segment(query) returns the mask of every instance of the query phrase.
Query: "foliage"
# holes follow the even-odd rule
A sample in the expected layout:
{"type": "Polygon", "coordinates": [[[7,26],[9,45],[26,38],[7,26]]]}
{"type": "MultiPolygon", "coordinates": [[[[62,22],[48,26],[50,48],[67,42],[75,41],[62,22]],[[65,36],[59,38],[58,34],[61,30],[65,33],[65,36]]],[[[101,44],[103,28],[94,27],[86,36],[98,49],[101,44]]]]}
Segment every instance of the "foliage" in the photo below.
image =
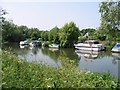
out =
{"type": "Polygon", "coordinates": [[[2,87],[5,88],[13,88],[11,87],[18,88],[116,88],[117,86],[117,81],[113,78],[111,78],[109,73],[105,75],[100,75],[100,74],[82,71],[73,66],[74,60],[70,60],[67,58],[59,58],[60,60],[64,59],[64,66],[66,67],[58,68],[50,68],[46,66],[41,65],[34,62],[32,63],[28,63],[27,61],[23,60],[21,60],[17,57],[6,51],[3,51],[2,54],[2,87]]]}
{"type": "Polygon", "coordinates": [[[104,41],[103,43],[106,48],[108,49],[112,49],[116,43],[115,41],[104,41]]]}
{"type": "Polygon", "coordinates": [[[120,10],[120,2],[113,2],[109,1],[111,2],[107,1],[109,2],[102,2],[100,6],[100,10],[99,10],[101,14],[101,25],[99,29],[100,29],[102,34],[103,33],[106,35],[106,39],[109,40],[115,40],[115,38],[117,38],[116,34],[120,31],[120,27],[119,29],[120,25],[120,14],[119,16],[120,10]]]}
{"type": "Polygon", "coordinates": [[[43,41],[48,41],[48,31],[43,31],[43,33],[42,31],[40,35],[43,41]]]}
{"type": "Polygon", "coordinates": [[[40,30],[36,28],[32,28],[28,30],[32,32],[31,33],[30,35],[33,40],[36,40],[40,37],[41,31],[38,31],[40,30]]]}
{"type": "Polygon", "coordinates": [[[49,47],[50,44],[52,44],[48,41],[46,42],[44,42],[43,46],[45,47],[49,47]]]}
{"type": "Polygon", "coordinates": [[[0,8],[0,26],[4,23],[5,19],[4,15],[8,14],[8,12],[6,12],[6,10],[1,7],[0,8]]]}
{"type": "Polygon", "coordinates": [[[18,42],[22,40],[24,40],[28,38],[30,38],[34,40],[38,39],[40,36],[41,31],[40,31],[36,28],[30,28],[30,29],[26,26],[21,25],[23,26],[18,26],[13,23],[14,22],[8,21],[4,21],[3,25],[2,26],[2,39],[4,43],[4,41],[13,42],[18,42]]]}
{"type": "Polygon", "coordinates": [[[82,29],[80,32],[83,37],[87,32],[89,35],[90,36],[92,36],[96,30],[96,29],[89,28],[87,29],[82,29]]]}
{"type": "Polygon", "coordinates": [[[61,30],[59,35],[60,39],[60,46],[63,47],[73,47],[73,45],[76,41],[77,42],[79,34],[79,28],[75,26],[77,25],[73,22],[71,22],[66,24],[61,28],[61,30]]]}
{"type": "Polygon", "coordinates": [[[87,29],[82,29],[80,32],[79,39],[78,37],[78,42],[83,42],[84,40],[91,39],[95,39],[93,38],[95,31],[96,33],[96,29],[89,28],[87,29]],[[87,36],[87,34],[88,34],[88,35],[87,36]]]}
{"type": "Polygon", "coordinates": [[[5,41],[14,42],[19,41],[23,39],[24,39],[24,37],[22,33],[21,34],[20,29],[19,31],[16,25],[15,26],[12,22],[8,22],[6,20],[2,26],[2,30],[3,28],[2,32],[3,40],[5,41]]]}
{"type": "Polygon", "coordinates": [[[53,42],[54,43],[59,44],[60,42],[59,37],[59,33],[60,29],[56,26],[57,27],[52,28],[49,33],[49,41],[53,42]]]}
{"type": "Polygon", "coordinates": [[[87,37],[78,37],[78,42],[83,42],[87,40],[87,37]]]}

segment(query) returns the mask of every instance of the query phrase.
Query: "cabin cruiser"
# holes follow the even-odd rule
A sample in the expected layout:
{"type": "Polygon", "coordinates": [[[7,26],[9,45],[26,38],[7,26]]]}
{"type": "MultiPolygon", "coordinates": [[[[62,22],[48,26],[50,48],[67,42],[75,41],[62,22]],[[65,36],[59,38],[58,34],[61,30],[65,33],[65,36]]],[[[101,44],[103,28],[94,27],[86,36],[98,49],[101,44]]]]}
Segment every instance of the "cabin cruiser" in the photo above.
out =
{"type": "Polygon", "coordinates": [[[20,41],[20,45],[28,45],[28,40],[24,40],[26,41],[20,41]]]}
{"type": "Polygon", "coordinates": [[[49,45],[49,48],[59,48],[59,45],[57,44],[53,44],[49,45]]]}
{"type": "Polygon", "coordinates": [[[100,41],[94,40],[88,40],[83,43],[74,44],[75,48],[80,50],[91,51],[99,51],[104,50],[104,46],[103,45],[98,42],[100,41]]]}
{"type": "Polygon", "coordinates": [[[116,52],[120,53],[120,43],[118,43],[112,48],[112,52],[116,52]]]}

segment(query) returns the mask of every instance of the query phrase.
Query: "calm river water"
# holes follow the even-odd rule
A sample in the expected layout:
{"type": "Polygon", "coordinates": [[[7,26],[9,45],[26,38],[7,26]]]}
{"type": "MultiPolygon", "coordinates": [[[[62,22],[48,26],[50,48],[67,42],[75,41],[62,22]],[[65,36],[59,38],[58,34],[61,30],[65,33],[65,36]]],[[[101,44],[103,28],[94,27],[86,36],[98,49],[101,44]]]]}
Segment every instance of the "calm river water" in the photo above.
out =
{"type": "Polygon", "coordinates": [[[75,66],[81,69],[88,70],[92,72],[98,72],[100,73],[107,72],[109,71],[112,76],[115,76],[120,78],[120,73],[119,69],[120,65],[120,53],[113,53],[109,51],[104,52],[104,51],[97,53],[95,52],[91,53],[85,52],[81,52],[78,50],[73,49],[75,48],[57,49],[46,48],[40,47],[41,48],[35,47],[33,48],[28,46],[22,47],[20,47],[18,43],[11,43],[3,45],[3,49],[11,49],[13,53],[14,52],[19,58],[29,61],[27,62],[35,62],[33,61],[43,64],[49,65],[51,67],[63,67],[62,61],[58,59],[60,59],[60,57],[69,58],[71,60],[75,60],[75,66]]]}

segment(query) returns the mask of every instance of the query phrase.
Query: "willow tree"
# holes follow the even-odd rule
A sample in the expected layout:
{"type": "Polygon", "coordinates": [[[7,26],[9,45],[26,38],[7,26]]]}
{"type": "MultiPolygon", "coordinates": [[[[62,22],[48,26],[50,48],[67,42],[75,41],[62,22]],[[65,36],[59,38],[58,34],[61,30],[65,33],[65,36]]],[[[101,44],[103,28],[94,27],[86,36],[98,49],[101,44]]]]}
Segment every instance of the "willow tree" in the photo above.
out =
{"type": "Polygon", "coordinates": [[[74,43],[78,40],[79,32],[79,28],[75,26],[77,25],[73,22],[71,22],[66,24],[61,28],[61,30],[59,35],[60,41],[60,46],[63,47],[72,47],[74,43]]]}
{"type": "Polygon", "coordinates": [[[109,2],[103,2],[100,4],[100,8],[99,12],[101,13],[101,26],[100,27],[101,33],[105,34],[107,37],[108,38],[106,39],[113,40],[113,36],[118,37],[116,36],[117,34],[120,30],[120,2],[113,2],[107,1],[109,2]]]}

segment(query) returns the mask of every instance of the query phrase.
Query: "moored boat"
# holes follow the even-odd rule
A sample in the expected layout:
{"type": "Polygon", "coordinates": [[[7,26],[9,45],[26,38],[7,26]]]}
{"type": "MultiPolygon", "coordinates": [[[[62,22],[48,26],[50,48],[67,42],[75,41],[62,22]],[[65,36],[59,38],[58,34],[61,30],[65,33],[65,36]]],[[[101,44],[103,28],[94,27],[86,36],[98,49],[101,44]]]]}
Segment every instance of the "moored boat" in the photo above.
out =
{"type": "Polygon", "coordinates": [[[80,50],[93,51],[99,51],[104,50],[104,46],[103,45],[98,42],[100,41],[94,40],[88,40],[83,43],[74,44],[75,48],[80,50]]]}
{"type": "Polygon", "coordinates": [[[28,44],[33,47],[38,46],[40,46],[41,45],[39,41],[34,41],[28,44]]]}
{"type": "Polygon", "coordinates": [[[24,40],[26,41],[20,41],[20,45],[28,45],[28,40],[24,40]]]}
{"type": "Polygon", "coordinates": [[[49,48],[59,48],[59,45],[57,44],[53,44],[49,45],[49,48]]]}
{"type": "Polygon", "coordinates": [[[112,48],[112,52],[115,52],[120,53],[120,43],[116,43],[116,45],[112,48]]]}

